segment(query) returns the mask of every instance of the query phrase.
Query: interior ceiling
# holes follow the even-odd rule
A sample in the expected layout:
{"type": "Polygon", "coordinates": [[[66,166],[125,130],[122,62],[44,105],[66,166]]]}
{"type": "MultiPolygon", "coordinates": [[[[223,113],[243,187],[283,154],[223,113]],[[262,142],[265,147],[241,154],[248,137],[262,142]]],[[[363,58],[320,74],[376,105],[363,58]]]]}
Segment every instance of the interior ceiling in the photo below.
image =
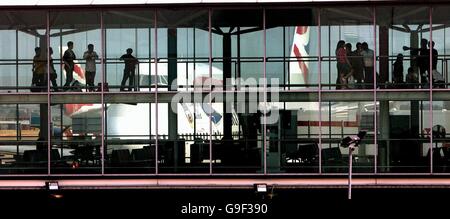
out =
{"type": "MultiPolygon", "coordinates": [[[[249,9],[235,10],[222,9],[213,11],[211,21],[214,33],[221,33],[221,29],[241,27],[241,31],[247,29],[245,33],[261,30],[263,25],[262,10],[249,9]]],[[[397,29],[405,27],[405,24],[412,25],[429,24],[428,8],[424,7],[380,7],[376,9],[377,15],[377,24],[385,24],[397,29]]],[[[52,29],[72,29],[70,33],[80,32],[100,28],[100,13],[94,12],[87,12],[59,11],[50,13],[50,24],[52,29]]],[[[307,8],[299,8],[295,9],[267,9],[266,27],[271,28],[281,26],[317,26],[317,9],[307,8]]],[[[208,10],[167,10],[159,10],[157,16],[159,28],[182,27],[193,27],[208,30],[208,10]]],[[[44,11],[7,11],[0,13],[0,29],[18,29],[29,34],[38,35],[36,30],[45,29],[46,15],[44,11]]],[[[372,21],[372,9],[368,7],[349,7],[345,8],[325,8],[321,10],[321,25],[370,25],[372,21]]],[[[104,16],[104,23],[106,28],[148,28],[154,26],[154,15],[147,10],[137,11],[119,11],[105,11],[104,16]]],[[[448,14],[438,13],[433,20],[442,23],[447,20],[448,14]]]]}

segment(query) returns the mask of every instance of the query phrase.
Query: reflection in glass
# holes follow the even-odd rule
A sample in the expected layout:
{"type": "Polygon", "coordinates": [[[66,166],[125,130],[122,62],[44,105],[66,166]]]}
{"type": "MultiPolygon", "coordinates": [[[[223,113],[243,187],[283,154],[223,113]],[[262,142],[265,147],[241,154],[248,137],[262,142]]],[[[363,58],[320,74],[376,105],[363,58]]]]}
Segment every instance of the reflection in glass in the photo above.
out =
{"type": "Polygon", "coordinates": [[[433,58],[433,68],[435,64],[436,70],[438,74],[432,74],[434,84],[432,88],[448,88],[449,71],[447,67],[450,61],[446,57],[447,51],[450,45],[449,44],[450,41],[446,40],[448,38],[449,30],[448,26],[449,26],[450,17],[446,11],[450,7],[441,5],[439,6],[433,7],[432,14],[432,19],[433,23],[432,30],[432,38],[435,43],[435,48],[438,55],[437,59],[433,58]],[[443,83],[435,83],[439,80],[439,76],[442,80],[443,77],[443,83]]]}
{"type": "Polygon", "coordinates": [[[106,155],[105,172],[110,173],[155,173],[155,142],[150,140],[150,104],[146,103],[138,103],[136,104],[107,104],[106,117],[106,142],[105,147],[106,155]]]}
{"type": "Polygon", "coordinates": [[[52,173],[75,174],[97,174],[101,173],[101,150],[102,140],[101,117],[101,104],[95,103],[72,103],[68,104],[56,104],[51,107],[51,112],[52,118],[51,122],[52,126],[51,141],[51,156],[53,156],[51,165],[52,173]]]}
{"type": "Polygon", "coordinates": [[[41,128],[41,117],[39,105],[24,105],[12,104],[6,105],[0,105],[1,113],[0,122],[0,140],[5,143],[0,146],[0,174],[43,174],[47,173],[47,142],[43,136],[46,132],[40,132],[41,128]]]}
{"type": "Polygon", "coordinates": [[[374,172],[374,158],[375,152],[374,137],[374,116],[375,106],[373,102],[321,102],[322,118],[322,171],[325,173],[340,173],[348,171],[348,148],[344,148],[340,147],[340,142],[344,137],[356,135],[360,131],[367,131],[365,138],[353,153],[353,172],[359,172],[370,173],[374,172]]]}
{"type": "Polygon", "coordinates": [[[263,28],[263,15],[262,10],[214,10],[211,17],[212,29],[212,51],[213,67],[212,78],[218,80],[218,84],[222,84],[224,89],[230,89],[232,86],[225,79],[258,80],[263,77],[263,59],[264,55],[263,28]],[[216,67],[218,71],[214,71],[216,67]]]}
{"type": "Polygon", "coordinates": [[[446,173],[450,172],[450,143],[448,140],[448,133],[450,128],[449,113],[450,105],[450,101],[433,101],[433,117],[432,126],[429,130],[433,138],[433,144],[431,145],[433,152],[433,172],[440,173],[446,173]]]}
{"type": "Polygon", "coordinates": [[[173,10],[158,10],[157,16],[158,40],[157,38],[158,52],[158,76],[160,88],[164,90],[192,90],[193,85],[201,84],[203,80],[209,77],[209,70],[208,59],[209,53],[208,38],[209,34],[208,27],[208,10],[173,10]]]}
{"type": "Polygon", "coordinates": [[[269,83],[271,79],[278,79],[280,86],[287,90],[305,89],[311,87],[317,87],[319,82],[318,61],[318,42],[317,38],[318,34],[318,11],[312,8],[300,8],[298,9],[281,10],[271,9],[266,10],[266,54],[267,58],[266,67],[266,73],[269,83]]]}
{"type": "Polygon", "coordinates": [[[378,167],[380,172],[409,172],[418,173],[429,172],[430,158],[429,147],[430,149],[429,128],[430,114],[428,101],[380,101],[378,116],[380,125],[379,129],[378,146],[378,167]]]}
{"type": "Polygon", "coordinates": [[[267,129],[269,142],[267,148],[268,152],[267,157],[267,164],[268,172],[307,173],[319,173],[319,167],[319,108],[318,102],[293,102],[275,103],[270,103],[273,110],[278,110],[279,119],[275,123],[267,124],[267,129]]]}

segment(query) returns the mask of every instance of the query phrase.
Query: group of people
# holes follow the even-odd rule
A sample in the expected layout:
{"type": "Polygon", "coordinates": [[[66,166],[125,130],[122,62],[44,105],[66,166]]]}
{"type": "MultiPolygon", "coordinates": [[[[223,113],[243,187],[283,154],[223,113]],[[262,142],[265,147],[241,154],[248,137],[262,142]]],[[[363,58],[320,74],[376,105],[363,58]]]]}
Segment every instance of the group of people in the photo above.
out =
{"type": "Polygon", "coordinates": [[[398,54],[396,60],[393,65],[393,83],[396,88],[419,88],[420,85],[423,88],[428,88],[431,80],[432,80],[433,87],[441,88],[445,88],[445,81],[441,73],[437,71],[438,52],[435,48],[435,41],[429,41],[426,39],[421,39],[421,44],[420,48],[413,48],[405,46],[403,48],[405,51],[410,49],[411,53],[411,67],[409,67],[406,77],[406,81],[403,80],[403,54],[398,54]],[[417,68],[417,70],[420,75],[420,82],[419,79],[419,75],[416,73],[414,68],[417,68]],[[430,70],[430,51],[432,56],[431,57],[431,73],[430,70]]]}
{"type": "MultiPolygon", "coordinates": [[[[407,71],[406,79],[404,81],[403,54],[398,54],[396,60],[393,65],[392,84],[393,88],[419,88],[420,85],[423,89],[429,87],[430,80],[433,79],[432,83],[434,87],[442,88],[446,86],[442,74],[437,71],[438,51],[434,48],[435,44],[433,41],[428,42],[426,39],[422,39],[420,48],[412,48],[404,46],[402,49],[411,51],[411,66],[407,71]],[[431,61],[431,73],[430,70],[430,53],[432,54],[431,61]]],[[[336,50],[337,68],[338,72],[336,82],[336,89],[359,88],[364,88],[371,89],[374,85],[374,51],[369,48],[366,42],[356,44],[356,49],[352,51],[352,45],[341,40],[337,44],[336,50]]],[[[378,77],[378,73],[375,75],[378,77]]]]}
{"type": "MultiPolygon", "coordinates": [[[[54,68],[52,55],[53,51],[52,47],[49,47],[49,54],[50,60],[47,64],[47,57],[45,52],[39,47],[35,47],[35,55],[33,59],[33,65],[32,70],[33,74],[32,79],[32,91],[41,91],[46,90],[47,84],[47,65],[49,66],[50,80],[54,91],[59,91],[56,80],[57,78],[56,69],[54,68]]],[[[62,61],[66,75],[66,80],[63,89],[64,91],[71,90],[75,87],[79,87],[81,84],[76,80],[74,80],[73,74],[75,67],[76,56],[73,50],[74,44],[71,40],[67,44],[67,50],[63,53],[62,61]]],[[[94,45],[89,43],[87,50],[83,53],[83,58],[86,62],[85,69],[86,91],[95,91],[95,87],[94,83],[96,72],[96,60],[100,58],[94,50],[94,45]]],[[[120,60],[123,60],[125,64],[123,78],[122,78],[120,90],[125,92],[125,85],[128,79],[129,82],[128,91],[132,90],[134,86],[135,68],[139,60],[132,55],[133,51],[131,48],[128,48],[125,54],[120,57],[120,60]]]]}
{"type": "Polygon", "coordinates": [[[374,61],[374,51],[369,48],[367,42],[362,43],[358,42],[356,45],[356,49],[352,51],[352,45],[341,40],[337,44],[336,51],[337,65],[338,75],[336,81],[336,89],[344,89],[349,88],[354,84],[355,88],[372,88],[374,81],[373,73],[374,61]]]}

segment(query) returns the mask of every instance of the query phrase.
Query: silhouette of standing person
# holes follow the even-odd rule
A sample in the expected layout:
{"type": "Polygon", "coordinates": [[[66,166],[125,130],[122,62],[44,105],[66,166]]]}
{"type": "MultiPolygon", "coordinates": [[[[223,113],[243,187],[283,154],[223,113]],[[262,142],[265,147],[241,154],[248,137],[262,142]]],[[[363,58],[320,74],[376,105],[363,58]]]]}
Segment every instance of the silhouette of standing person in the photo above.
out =
{"type": "Polygon", "coordinates": [[[435,44],[435,42],[434,41],[430,41],[428,44],[429,49],[428,49],[427,53],[428,55],[430,51],[429,51],[431,48],[432,52],[432,70],[437,70],[438,55],[438,51],[434,48],[435,44]]]}
{"type": "Polygon", "coordinates": [[[361,53],[362,51],[362,45],[359,41],[356,45],[356,50],[354,50],[351,54],[351,58],[349,58],[351,64],[353,69],[353,76],[357,83],[356,88],[361,88],[361,83],[363,82],[364,78],[364,63],[363,58],[361,53]]]}
{"type": "Polygon", "coordinates": [[[402,54],[398,54],[396,60],[393,65],[393,83],[394,83],[396,88],[400,88],[404,87],[401,85],[404,83],[403,76],[404,69],[403,64],[403,56],[402,54]]]}
{"type": "Polygon", "coordinates": [[[52,47],[49,47],[50,67],[50,80],[52,84],[54,91],[57,92],[59,91],[56,79],[57,79],[56,69],[54,68],[54,64],[52,56],[53,55],[53,51],[52,47]]]}
{"type": "Polygon", "coordinates": [[[347,80],[346,76],[350,73],[351,67],[350,63],[347,57],[347,52],[345,48],[345,41],[341,40],[337,43],[335,54],[336,53],[337,64],[338,76],[336,82],[336,89],[340,89],[347,88],[347,80]]]}
{"type": "Polygon", "coordinates": [[[64,69],[66,73],[66,81],[64,85],[64,89],[67,90],[73,80],[74,62],[74,61],[76,58],[75,54],[73,51],[73,43],[74,42],[70,41],[67,43],[68,49],[64,52],[63,59],[64,65],[64,69]]]}
{"type": "Polygon", "coordinates": [[[429,49],[428,50],[428,55],[431,49],[432,51],[432,60],[431,64],[432,69],[432,73],[430,77],[432,76],[433,82],[433,87],[440,88],[445,88],[445,79],[439,71],[437,71],[438,53],[438,51],[434,48],[435,44],[434,41],[430,41],[428,45],[429,49]]]}
{"type": "Polygon", "coordinates": [[[428,41],[427,39],[421,39],[421,44],[420,48],[412,48],[405,46],[404,45],[403,50],[411,50],[411,55],[417,56],[415,59],[415,63],[416,65],[419,69],[420,76],[422,85],[424,88],[427,87],[427,83],[429,82],[428,78],[427,73],[429,70],[429,51],[427,47],[428,41]]]}
{"type": "Polygon", "coordinates": [[[374,81],[374,55],[374,51],[370,49],[369,49],[367,41],[362,43],[362,47],[363,51],[361,53],[363,57],[364,65],[364,70],[365,74],[364,78],[365,88],[370,89],[374,88],[373,87],[374,81]]]}
{"type": "Polygon", "coordinates": [[[33,78],[32,80],[34,84],[37,88],[36,91],[44,91],[46,88],[46,83],[47,85],[46,78],[46,73],[47,75],[46,68],[46,62],[45,55],[44,55],[39,47],[36,47],[35,50],[36,54],[33,59],[33,78]]]}
{"type": "Polygon", "coordinates": [[[93,91],[94,91],[94,82],[96,71],[96,65],[95,60],[98,59],[98,55],[97,54],[94,50],[94,46],[93,44],[89,44],[88,47],[88,49],[85,53],[84,51],[83,59],[87,60],[86,61],[86,65],[85,69],[86,73],[86,86],[89,88],[86,90],[93,91]]]}
{"type": "Polygon", "coordinates": [[[138,64],[138,60],[132,55],[133,50],[130,48],[129,48],[126,50],[126,54],[122,55],[119,60],[123,60],[125,64],[123,79],[122,79],[120,91],[124,91],[125,89],[125,85],[127,80],[129,79],[129,84],[128,91],[131,91],[134,86],[135,68],[136,64],[138,64]]]}

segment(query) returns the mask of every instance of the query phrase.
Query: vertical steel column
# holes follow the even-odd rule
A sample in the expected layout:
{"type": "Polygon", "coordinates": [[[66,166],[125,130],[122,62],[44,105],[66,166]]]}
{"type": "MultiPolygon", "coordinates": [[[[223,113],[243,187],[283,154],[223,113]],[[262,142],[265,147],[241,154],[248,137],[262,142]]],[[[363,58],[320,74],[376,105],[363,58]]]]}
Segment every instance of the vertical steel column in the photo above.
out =
{"type": "MultiPolygon", "coordinates": [[[[221,95],[226,96],[226,92],[228,89],[229,84],[227,84],[227,79],[232,78],[232,44],[231,33],[224,33],[223,36],[222,46],[223,52],[223,73],[222,77],[223,83],[223,94],[221,95]]],[[[226,99],[224,96],[223,104],[223,109],[224,113],[223,118],[223,131],[224,139],[228,140],[232,140],[232,112],[232,108],[234,103],[227,103],[226,99]]],[[[235,73],[239,70],[235,69],[235,73]]]]}
{"type": "MultiPolygon", "coordinates": [[[[179,91],[178,86],[179,85],[177,81],[178,75],[178,65],[178,59],[177,40],[178,38],[177,33],[179,32],[177,27],[171,27],[167,29],[167,52],[168,60],[167,65],[168,87],[168,91],[171,93],[176,93],[179,91]]],[[[179,153],[178,128],[178,103],[173,105],[174,107],[169,106],[167,109],[167,115],[168,133],[168,137],[170,144],[164,146],[173,146],[173,162],[174,172],[178,172],[179,168],[179,160],[180,158],[179,153]]]]}

